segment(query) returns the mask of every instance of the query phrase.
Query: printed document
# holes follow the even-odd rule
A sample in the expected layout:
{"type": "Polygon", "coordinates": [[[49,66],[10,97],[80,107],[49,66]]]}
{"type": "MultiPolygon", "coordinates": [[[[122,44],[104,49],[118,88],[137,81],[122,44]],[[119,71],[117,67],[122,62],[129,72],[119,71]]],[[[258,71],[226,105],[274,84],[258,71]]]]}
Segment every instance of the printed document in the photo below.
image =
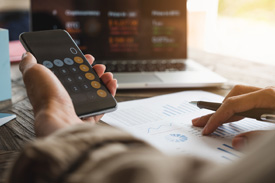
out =
{"type": "Polygon", "coordinates": [[[241,157],[243,154],[233,149],[231,145],[231,141],[234,136],[241,133],[254,130],[267,129],[275,129],[275,124],[257,121],[257,120],[246,118],[240,121],[231,123],[224,124],[218,128],[215,132],[208,136],[201,136],[202,128],[192,126],[191,119],[214,112],[212,111],[204,109],[200,109],[196,106],[189,103],[191,101],[199,101],[222,102],[223,98],[221,96],[207,92],[201,91],[185,91],[182,92],[154,97],[145,99],[123,102],[119,102],[117,111],[105,115],[102,120],[111,125],[120,128],[149,143],[161,151],[168,154],[184,154],[202,157],[211,160],[224,163],[233,161],[241,157]]]}
{"type": "Polygon", "coordinates": [[[0,113],[0,126],[1,126],[12,120],[16,118],[16,115],[12,114],[0,113]]]}

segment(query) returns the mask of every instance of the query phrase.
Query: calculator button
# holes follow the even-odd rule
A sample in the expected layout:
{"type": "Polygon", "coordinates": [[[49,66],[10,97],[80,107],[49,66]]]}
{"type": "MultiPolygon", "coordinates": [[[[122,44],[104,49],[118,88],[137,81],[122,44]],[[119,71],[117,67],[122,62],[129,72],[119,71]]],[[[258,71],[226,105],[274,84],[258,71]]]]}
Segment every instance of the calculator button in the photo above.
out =
{"type": "Polygon", "coordinates": [[[85,78],[79,75],[75,78],[79,81],[83,81],[84,79],[85,78]]]}
{"type": "Polygon", "coordinates": [[[95,78],[94,74],[90,73],[86,73],[85,76],[88,80],[94,80],[95,78]]]}
{"type": "Polygon", "coordinates": [[[75,48],[71,47],[70,50],[71,53],[73,54],[77,54],[77,50],[75,48]]]}
{"type": "Polygon", "coordinates": [[[63,68],[59,70],[60,73],[64,75],[67,75],[69,72],[67,69],[63,68]]]}
{"type": "Polygon", "coordinates": [[[59,67],[62,67],[64,65],[63,61],[62,61],[59,59],[55,59],[54,62],[55,65],[59,67]]]}
{"type": "Polygon", "coordinates": [[[71,97],[73,102],[78,104],[81,103],[85,103],[87,100],[87,98],[85,97],[86,96],[81,93],[79,94],[72,94],[71,97]]]}
{"type": "Polygon", "coordinates": [[[65,58],[64,61],[67,65],[73,65],[74,63],[74,61],[70,58],[65,58]]]}
{"type": "Polygon", "coordinates": [[[65,81],[69,83],[72,83],[73,81],[74,80],[70,77],[66,77],[65,81]]]}
{"type": "Polygon", "coordinates": [[[89,71],[89,67],[83,64],[79,66],[80,70],[84,71],[85,72],[89,71]]]}
{"type": "Polygon", "coordinates": [[[80,89],[76,86],[74,86],[71,88],[73,92],[80,92],[80,89]]]}
{"type": "Polygon", "coordinates": [[[92,81],[91,83],[92,87],[96,88],[97,89],[101,87],[101,84],[100,83],[96,81],[92,81]]]}
{"type": "Polygon", "coordinates": [[[70,70],[71,72],[76,73],[79,71],[77,67],[71,67],[70,70]]]}
{"type": "Polygon", "coordinates": [[[50,69],[53,67],[53,63],[49,61],[44,61],[43,64],[44,66],[50,69]]]}
{"type": "Polygon", "coordinates": [[[99,96],[103,98],[107,96],[107,94],[103,89],[102,91],[101,89],[97,91],[98,96],[99,96]]]}
{"type": "Polygon", "coordinates": [[[93,101],[94,100],[97,98],[91,93],[86,95],[88,96],[88,98],[93,101]]]}
{"type": "Polygon", "coordinates": [[[74,61],[79,64],[82,64],[83,63],[83,59],[80,57],[76,56],[75,58],[74,56],[74,61]]]}
{"type": "Polygon", "coordinates": [[[82,87],[84,90],[89,90],[90,88],[91,87],[87,84],[83,84],[82,87]]]}

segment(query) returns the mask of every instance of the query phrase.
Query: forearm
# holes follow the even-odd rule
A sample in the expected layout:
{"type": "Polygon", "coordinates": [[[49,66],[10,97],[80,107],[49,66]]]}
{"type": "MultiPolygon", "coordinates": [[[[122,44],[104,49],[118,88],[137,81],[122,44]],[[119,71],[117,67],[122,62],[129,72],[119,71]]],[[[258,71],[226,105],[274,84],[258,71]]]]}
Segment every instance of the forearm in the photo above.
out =
{"type": "Polygon", "coordinates": [[[213,168],[213,165],[205,161],[190,157],[169,157],[164,155],[149,145],[120,130],[110,127],[84,124],[60,130],[45,139],[41,139],[26,147],[24,152],[15,164],[10,177],[14,177],[13,182],[20,180],[29,180],[30,177],[37,182],[47,179],[48,182],[90,182],[103,182],[108,183],[121,182],[148,182],[155,183],[164,182],[177,183],[186,180],[199,180],[197,175],[201,175],[205,170],[213,168]]]}

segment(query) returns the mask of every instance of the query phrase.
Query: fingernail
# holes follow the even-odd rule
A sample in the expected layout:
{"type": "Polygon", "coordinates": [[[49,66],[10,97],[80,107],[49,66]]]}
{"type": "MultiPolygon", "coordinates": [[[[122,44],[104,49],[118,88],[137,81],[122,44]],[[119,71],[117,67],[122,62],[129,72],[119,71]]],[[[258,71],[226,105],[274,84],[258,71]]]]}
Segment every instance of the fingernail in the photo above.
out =
{"type": "Polygon", "coordinates": [[[247,145],[247,138],[245,137],[237,137],[235,138],[234,139],[232,146],[233,144],[233,146],[236,150],[240,150],[244,149],[247,145]]]}
{"type": "Polygon", "coordinates": [[[192,119],[192,123],[195,124],[198,122],[201,117],[196,118],[192,119]]]}
{"type": "Polygon", "coordinates": [[[202,132],[202,135],[208,135],[209,134],[209,130],[207,126],[205,126],[202,132]]]}
{"type": "Polygon", "coordinates": [[[24,59],[27,55],[26,51],[24,54],[23,52],[21,59],[24,59]]]}
{"type": "Polygon", "coordinates": [[[194,125],[196,125],[201,118],[202,117],[197,117],[199,118],[192,119],[193,126],[194,125]]]}

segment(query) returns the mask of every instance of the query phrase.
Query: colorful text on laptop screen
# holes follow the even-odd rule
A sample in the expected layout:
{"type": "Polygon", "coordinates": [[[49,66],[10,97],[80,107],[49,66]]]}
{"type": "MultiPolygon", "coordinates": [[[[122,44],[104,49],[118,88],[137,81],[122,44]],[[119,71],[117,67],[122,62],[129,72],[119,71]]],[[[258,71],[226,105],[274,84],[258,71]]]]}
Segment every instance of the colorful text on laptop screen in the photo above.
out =
{"type": "Polygon", "coordinates": [[[186,4],[186,0],[92,0],[32,0],[32,27],[33,31],[53,29],[66,29],[71,35],[75,41],[80,47],[84,53],[89,53],[95,56],[97,60],[132,59],[138,60],[143,59],[179,59],[186,58],[186,4]]]}

